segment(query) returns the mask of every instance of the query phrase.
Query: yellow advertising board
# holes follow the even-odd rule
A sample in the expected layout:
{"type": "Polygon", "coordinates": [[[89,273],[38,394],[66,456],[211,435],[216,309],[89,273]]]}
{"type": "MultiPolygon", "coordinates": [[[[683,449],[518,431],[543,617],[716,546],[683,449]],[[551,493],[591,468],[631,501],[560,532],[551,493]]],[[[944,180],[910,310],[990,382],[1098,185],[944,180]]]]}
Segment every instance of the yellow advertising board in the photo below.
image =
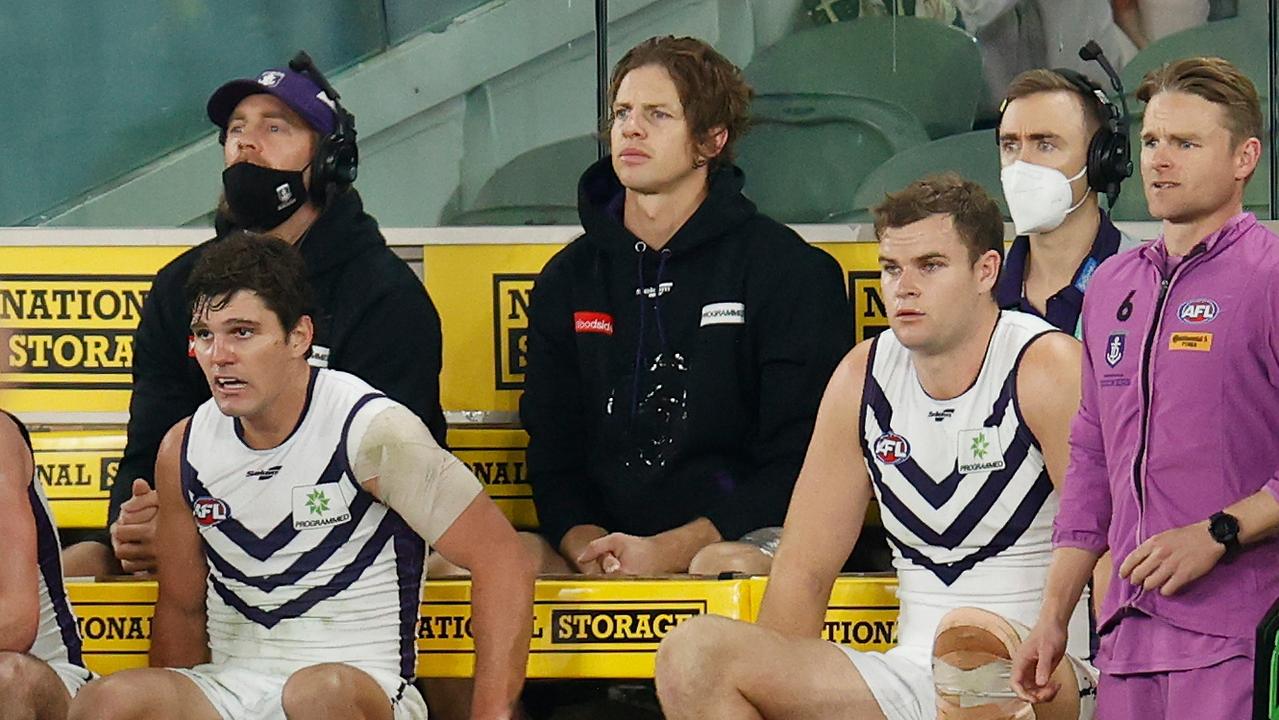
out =
{"type": "MultiPolygon", "coordinates": [[[[884,651],[897,644],[897,624],[899,605],[896,593],[897,580],[894,575],[845,575],[839,577],[834,584],[823,628],[823,639],[863,651],[884,651]]],[[[752,608],[749,619],[753,622],[757,619],[768,581],[767,577],[753,577],[751,581],[752,608]]]]}
{"type": "MultiPolygon", "coordinates": [[[[657,645],[676,624],[696,615],[712,613],[745,620],[751,611],[749,580],[707,580],[686,578],[671,580],[592,580],[544,579],[537,582],[528,675],[535,678],[652,678],[657,645]]],[[[90,668],[101,674],[146,665],[156,593],[154,582],[69,582],[68,590],[84,640],[85,661],[90,668]]],[[[428,581],[423,594],[418,627],[419,677],[460,677],[473,675],[474,660],[469,581],[428,581]]]]}
{"type": "Polygon", "coordinates": [[[0,321],[13,332],[5,349],[10,370],[0,377],[8,386],[5,407],[12,412],[125,412],[128,406],[133,356],[133,335],[155,272],[187,248],[179,247],[0,247],[0,321]]]}
{"type": "MultiPolygon", "coordinates": [[[[544,579],[537,582],[528,674],[530,678],[652,678],[657,645],[678,623],[700,614],[716,614],[743,620],[750,615],[750,579],[720,580],[682,578],[667,580],[612,580],[544,579]]],[[[422,605],[418,637],[419,660],[418,675],[425,677],[464,677],[473,674],[474,662],[469,581],[428,581],[422,605]]]]}
{"type": "MultiPolygon", "coordinates": [[[[683,577],[674,579],[541,579],[537,581],[528,675],[533,678],[652,678],[657,645],[678,623],[704,613],[751,621],[756,619],[767,578],[715,580],[683,577]]],[[[68,582],[68,590],[84,642],[85,663],[99,674],[146,665],[156,588],[154,582],[68,582]]],[[[423,593],[417,636],[419,677],[464,677],[474,673],[474,649],[469,580],[428,581],[423,593]]],[[[898,606],[894,576],[840,576],[833,588],[823,633],[825,639],[865,651],[883,651],[896,644],[898,606]]]]}
{"type": "Polygon", "coordinates": [[[855,338],[857,342],[874,336],[888,327],[888,319],[885,305],[880,291],[878,255],[878,244],[865,242],[814,243],[833,256],[844,270],[846,283],[854,313],[855,338]]]}
{"type": "Polygon", "coordinates": [[[451,426],[448,432],[449,449],[469,467],[484,486],[485,490],[517,529],[532,530],[539,526],[533,503],[531,486],[527,483],[527,469],[525,457],[528,440],[527,432],[516,428],[494,428],[451,426]]]}
{"type": "Polygon", "coordinates": [[[151,633],[151,623],[158,589],[154,582],[67,582],[68,597],[73,605],[83,643],[84,660],[88,668],[100,674],[106,674],[127,668],[146,667],[151,633]]]}
{"type": "Polygon", "coordinates": [[[105,528],[107,520],[107,508],[111,487],[125,444],[125,428],[96,431],[32,432],[36,477],[43,485],[57,526],[61,528],[105,528]]]}
{"type": "MultiPolygon", "coordinates": [[[[430,293],[440,313],[445,341],[441,396],[445,411],[478,411],[514,415],[523,385],[528,322],[527,311],[532,284],[541,268],[564,245],[557,243],[523,244],[426,245],[423,250],[424,277],[430,293]]],[[[888,324],[883,298],[880,294],[876,243],[832,242],[815,244],[835,257],[845,272],[851,300],[855,310],[856,338],[860,341],[885,329],[888,324]]]]}
{"type": "Polygon", "coordinates": [[[441,379],[441,401],[445,411],[482,411],[515,414],[523,381],[528,324],[527,307],[534,280],[544,265],[564,244],[510,244],[426,245],[423,250],[423,272],[428,289],[441,317],[444,345],[443,373],[441,379]]]}

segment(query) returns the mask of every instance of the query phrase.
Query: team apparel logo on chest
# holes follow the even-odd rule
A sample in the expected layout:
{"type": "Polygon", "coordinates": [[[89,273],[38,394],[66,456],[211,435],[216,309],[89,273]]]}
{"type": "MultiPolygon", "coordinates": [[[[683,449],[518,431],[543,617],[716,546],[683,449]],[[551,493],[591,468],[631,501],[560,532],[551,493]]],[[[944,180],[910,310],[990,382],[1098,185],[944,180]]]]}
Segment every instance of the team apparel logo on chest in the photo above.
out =
{"type": "Polygon", "coordinates": [[[614,321],[612,315],[603,312],[577,311],[574,315],[574,329],[577,334],[600,334],[610,336],[614,333],[614,321]]]}
{"type": "Polygon", "coordinates": [[[897,465],[909,459],[910,455],[910,445],[906,438],[896,433],[886,432],[874,441],[873,452],[878,460],[888,465],[897,465]]]}
{"type": "Polygon", "coordinates": [[[1170,336],[1169,349],[1174,351],[1185,350],[1205,352],[1211,351],[1213,334],[1205,332],[1175,332],[1170,336]]]}
{"type": "Polygon", "coordinates": [[[274,465],[263,469],[251,469],[245,472],[245,477],[249,479],[255,479],[261,481],[269,480],[277,475],[282,470],[282,465],[274,465]]]}
{"type": "Polygon", "coordinates": [[[294,529],[298,531],[326,527],[347,522],[351,519],[348,502],[341,491],[341,487],[335,484],[299,486],[292,488],[292,517],[294,529]]]}
{"type": "Polygon", "coordinates": [[[700,326],[704,327],[712,325],[745,324],[745,303],[735,302],[708,303],[702,308],[700,326]]]}
{"type": "Polygon", "coordinates": [[[958,433],[957,453],[958,457],[958,470],[962,474],[1000,470],[1005,469],[1005,463],[997,429],[984,427],[980,429],[963,430],[958,433]]]}

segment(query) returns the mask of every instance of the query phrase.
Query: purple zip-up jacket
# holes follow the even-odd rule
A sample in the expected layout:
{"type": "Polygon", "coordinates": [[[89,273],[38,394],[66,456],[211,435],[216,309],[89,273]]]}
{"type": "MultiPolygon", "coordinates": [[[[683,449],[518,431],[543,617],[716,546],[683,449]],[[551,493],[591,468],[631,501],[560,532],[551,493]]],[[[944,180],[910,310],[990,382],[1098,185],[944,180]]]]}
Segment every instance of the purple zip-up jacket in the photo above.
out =
{"type": "Polygon", "coordinates": [[[1113,552],[1114,570],[1098,628],[1105,633],[1121,608],[1132,607],[1186,630],[1228,637],[1252,637],[1265,611],[1279,594],[1279,537],[1247,546],[1234,560],[1225,560],[1171,597],[1146,591],[1117,576],[1122,561],[1143,541],[1163,531],[1196,523],[1265,487],[1279,501],[1279,263],[1279,238],[1244,212],[1196,245],[1167,278],[1164,274],[1166,252],[1163,239],[1113,257],[1102,264],[1088,288],[1083,313],[1082,405],[1072,424],[1070,462],[1054,527],[1054,546],[1113,552]]]}

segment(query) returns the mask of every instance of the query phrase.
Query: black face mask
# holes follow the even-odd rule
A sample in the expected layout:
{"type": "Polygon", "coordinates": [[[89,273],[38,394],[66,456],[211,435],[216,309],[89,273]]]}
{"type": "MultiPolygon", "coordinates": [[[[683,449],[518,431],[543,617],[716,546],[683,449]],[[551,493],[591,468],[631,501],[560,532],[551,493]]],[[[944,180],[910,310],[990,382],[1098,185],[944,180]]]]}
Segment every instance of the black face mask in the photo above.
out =
{"type": "Polygon", "coordinates": [[[290,218],[306,201],[306,191],[302,171],[277,170],[245,162],[240,162],[226,168],[222,174],[225,196],[231,212],[237,224],[244,228],[263,231],[274,229],[290,218]]]}

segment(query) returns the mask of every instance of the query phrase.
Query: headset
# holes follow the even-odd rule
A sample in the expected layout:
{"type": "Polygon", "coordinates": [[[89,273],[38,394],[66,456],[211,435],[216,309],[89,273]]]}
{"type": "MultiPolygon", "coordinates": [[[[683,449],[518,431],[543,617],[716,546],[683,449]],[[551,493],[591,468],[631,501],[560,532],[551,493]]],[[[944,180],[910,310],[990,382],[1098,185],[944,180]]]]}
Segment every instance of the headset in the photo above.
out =
{"type": "MultiPolygon", "coordinates": [[[[1109,206],[1113,208],[1120,193],[1122,181],[1133,174],[1129,140],[1131,121],[1121,80],[1097,43],[1091,40],[1079,50],[1079,57],[1086,61],[1095,61],[1102,67],[1119,97],[1122,109],[1114,104],[1099,85],[1077,71],[1064,68],[1053,68],[1053,72],[1064,78],[1086,96],[1095,98],[1104,116],[1103,126],[1099,128],[1090,140],[1087,152],[1087,180],[1089,188],[1107,195],[1109,206]]],[[[1000,105],[996,135],[998,144],[998,130],[1009,101],[1006,97],[1000,105]]]]}
{"type": "Polygon", "coordinates": [[[326,199],[352,184],[358,175],[358,151],[354,116],[341,105],[339,95],[315,65],[308,53],[300,50],[288,63],[289,68],[310,78],[331,100],[336,118],[335,129],[330,135],[320,137],[312,164],[311,197],[318,205],[323,206],[326,199]]]}

